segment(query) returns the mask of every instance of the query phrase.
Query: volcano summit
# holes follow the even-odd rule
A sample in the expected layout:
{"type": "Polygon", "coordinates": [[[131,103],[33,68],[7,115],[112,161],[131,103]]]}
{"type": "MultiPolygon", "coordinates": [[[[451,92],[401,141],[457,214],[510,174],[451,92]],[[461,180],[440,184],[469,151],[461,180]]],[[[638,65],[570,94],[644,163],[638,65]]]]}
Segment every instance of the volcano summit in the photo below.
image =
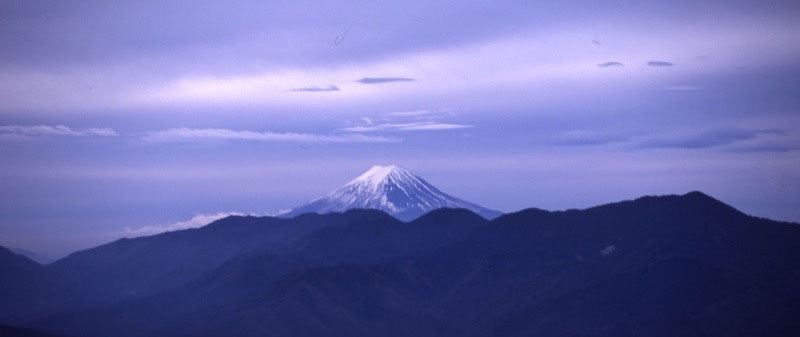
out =
{"type": "Polygon", "coordinates": [[[282,217],[290,217],[309,212],[324,213],[345,211],[349,209],[359,208],[376,209],[384,211],[397,218],[406,221],[411,220],[432,210],[445,207],[452,208],[463,208],[468,209],[488,219],[492,219],[502,214],[498,211],[489,209],[451,196],[443,192],[420,177],[404,169],[394,165],[382,166],[377,165],[338,189],[322,197],[280,215],[282,217]]]}

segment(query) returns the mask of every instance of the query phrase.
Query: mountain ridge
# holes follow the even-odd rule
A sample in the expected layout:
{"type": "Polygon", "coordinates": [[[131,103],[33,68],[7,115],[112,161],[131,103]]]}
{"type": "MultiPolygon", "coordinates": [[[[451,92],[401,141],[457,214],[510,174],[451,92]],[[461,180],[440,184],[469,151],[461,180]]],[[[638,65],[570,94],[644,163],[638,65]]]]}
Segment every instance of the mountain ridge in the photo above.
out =
{"type": "MultiPolygon", "coordinates": [[[[352,209],[342,213],[306,214],[287,219],[244,217],[227,217],[201,228],[125,241],[112,247],[139,246],[136,251],[157,250],[155,255],[141,256],[125,265],[151,265],[154,259],[193,247],[213,250],[229,234],[235,239],[282,237],[292,243],[278,246],[262,241],[230,253],[223,263],[205,261],[204,271],[180,285],[158,292],[138,294],[113,302],[80,307],[54,307],[49,316],[7,323],[53,332],[87,336],[184,336],[188,335],[245,336],[381,335],[392,336],[492,336],[496,335],[589,336],[687,336],[758,335],[793,336],[800,331],[793,314],[800,311],[800,225],[751,217],[705,194],[692,192],[681,195],[649,196],[577,210],[549,211],[532,208],[510,213],[489,221],[466,209],[439,208],[406,223],[376,209],[352,209]],[[187,244],[153,245],[163,239],[194,240],[187,244]],[[302,229],[301,233],[281,232],[288,228],[302,229]]],[[[133,272],[124,268],[77,290],[82,297],[105,291],[95,284],[114,283],[133,272]]],[[[80,275],[93,275],[92,269],[103,268],[102,260],[81,264],[80,275]]],[[[159,268],[133,271],[152,273],[154,281],[164,276],[159,268]]],[[[41,266],[54,277],[61,277],[53,266],[41,266]]],[[[194,257],[178,265],[194,264],[194,257]]]]}

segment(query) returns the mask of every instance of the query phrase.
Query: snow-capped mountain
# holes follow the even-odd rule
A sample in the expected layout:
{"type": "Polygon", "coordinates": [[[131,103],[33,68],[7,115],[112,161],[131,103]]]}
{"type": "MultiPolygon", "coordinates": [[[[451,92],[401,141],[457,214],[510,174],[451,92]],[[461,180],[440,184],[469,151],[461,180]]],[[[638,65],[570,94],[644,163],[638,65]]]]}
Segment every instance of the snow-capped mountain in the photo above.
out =
{"type": "Polygon", "coordinates": [[[332,192],[307,204],[295,208],[279,216],[289,217],[309,212],[323,213],[340,212],[355,208],[368,208],[382,210],[402,220],[411,220],[432,210],[443,207],[458,208],[466,208],[488,219],[492,219],[502,214],[498,211],[485,208],[449,195],[441,191],[420,177],[395,165],[381,166],[376,165],[339,189],[332,192]]]}

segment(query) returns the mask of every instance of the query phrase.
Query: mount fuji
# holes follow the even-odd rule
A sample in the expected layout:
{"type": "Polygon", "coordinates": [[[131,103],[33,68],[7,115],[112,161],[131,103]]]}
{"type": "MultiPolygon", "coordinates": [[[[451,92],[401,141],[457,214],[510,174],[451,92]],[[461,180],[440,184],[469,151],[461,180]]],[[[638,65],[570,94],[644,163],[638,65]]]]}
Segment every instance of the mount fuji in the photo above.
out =
{"type": "Polygon", "coordinates": [[[464,208],[472,211],[488,219],[494,219],[503,213],[483,207],[451,196],[443,192],[420,177],[404,169],[394,165],[382,166],[377,165],[338,189],[322,197],[278,215],[282,217],[291,217],[304,213],[313,212],[318,213],[341,212],[351,209],[358,208],[377,209],[388,213],[401,220],[407,221],[412,220],[432,210],[440,208],[464,208]]]}

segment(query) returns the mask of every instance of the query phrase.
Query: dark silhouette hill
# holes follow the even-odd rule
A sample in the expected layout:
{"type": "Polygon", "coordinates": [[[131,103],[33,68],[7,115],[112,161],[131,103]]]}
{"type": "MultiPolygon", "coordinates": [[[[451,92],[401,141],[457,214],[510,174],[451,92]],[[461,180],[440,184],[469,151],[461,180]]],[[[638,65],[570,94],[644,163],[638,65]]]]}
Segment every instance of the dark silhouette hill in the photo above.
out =
{"type": "Polygon", "coordinates": [[[57,334],[52,334],[36,330],[16,327],[5,325],[0,325],[0,336],[7,337],[69,337],[69,336],[57,334]]]}
{"type": "Polygon", "coordinates": [[[0,303],[0,324],[18,321],[25,317],[19,308],[27,308],[27,310],[48,310],[48,304],[42,299],[49,294],[52,278],[43,266],[27,257],[15,253],[4,247],[0,247],[0,303]]]}
{"type": "Polygon", "coordinates": [[[26,258],[29,265],[21,273],[11,273],[25,282],[47,282],[46,290],[33,293],[15,291],[29,287],[9,287],[9,299],[20,297],[21,304],[0,318],[13,314],[16,319],[25,318],[32,319],[58,311],[109,305],[128,299],[144,297],[186,285],[227,262],[241,255],[281,251],[307,234],[328,226],[339,226],[364,218],[356,212],[322,214],[307,214],[290,219],[268,217],[234,216],[221,219],[201,228],[169,232],[151,236],[119,240],[90,249],[77,252],[46,266],[41,266],[26,258]],[[32,275],[29,270],[40,270],[48,277],[32,275]]]}
{"type": "MultiPolygon", "coordinates": [[[[171,233],[172,246],[159,236],[140,239],[165,251],[147,256],[141,260],[182,255],[171,249],[187,250],[187,259],[172,257],[170,264],[185,264],[197,270],[167,289],[132,295],[109,304],[52,309],[48,318],[20,323],[43,331],[88,336],[510,336],[799,336],[800,330],[800,225],[749,216],[698,191],[682,195],[647,197],[584,209],[552,212],[530,208],[489,221],[465,209],[438,209],[407,223],[375,210],[354,210],[324,215],[308,214],[290,219],[231,217],[194,231],[171,233]],[[216,247],[211,255],[198,254],[196,245],[216,247]],[[240,240],[246,244],[234,249],[227,245],[240,240]]],[[[137,261],[138,251],[116,247],[111,252],[95,251],[92,258],[111,266],[117,261],[137,261]]],[[[158,275],[169,275],[167,263],[138,280],[157,283],[158,275]]],[[[129,267],[120,267],[111,274],[123,273],[129,267]]]]}

